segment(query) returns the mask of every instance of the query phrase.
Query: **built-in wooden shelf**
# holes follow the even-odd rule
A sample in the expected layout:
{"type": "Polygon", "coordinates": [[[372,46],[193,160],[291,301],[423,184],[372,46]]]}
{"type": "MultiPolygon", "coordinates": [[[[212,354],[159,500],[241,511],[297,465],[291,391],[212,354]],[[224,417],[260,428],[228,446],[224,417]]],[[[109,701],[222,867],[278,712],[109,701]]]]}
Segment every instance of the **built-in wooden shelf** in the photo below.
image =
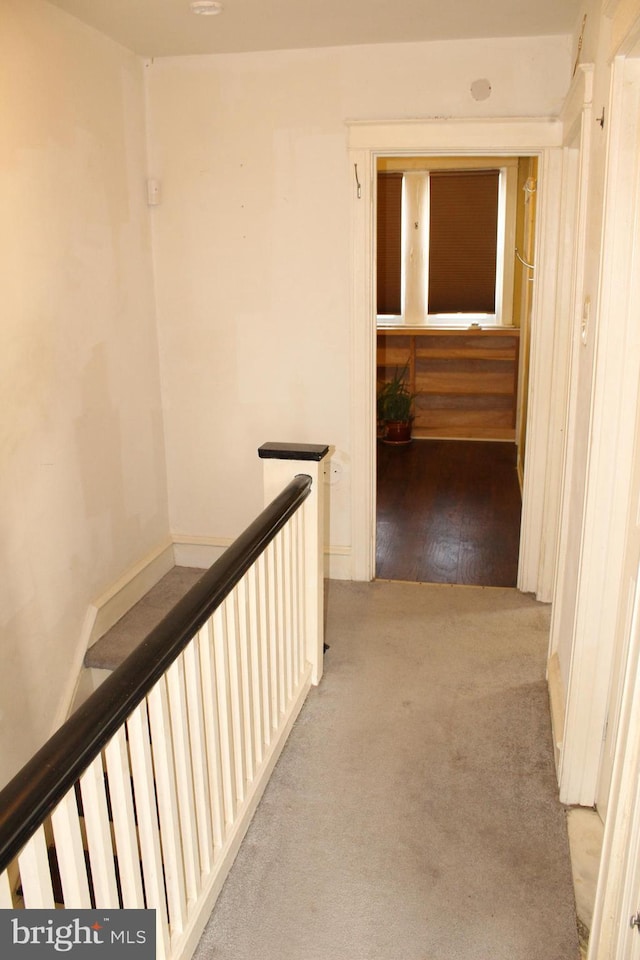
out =
{"type": "Polygon", "coordinates": [[[396,368],[407,364],[411,391],[415,394],[413,436],[418,437],[444,437],[507,440],[515,439],[519,344],[519,329],[515,327],[451,329],[397,326],[379,329],[377,336],[377,376],[379,381],[390,379],[396,368]]]}

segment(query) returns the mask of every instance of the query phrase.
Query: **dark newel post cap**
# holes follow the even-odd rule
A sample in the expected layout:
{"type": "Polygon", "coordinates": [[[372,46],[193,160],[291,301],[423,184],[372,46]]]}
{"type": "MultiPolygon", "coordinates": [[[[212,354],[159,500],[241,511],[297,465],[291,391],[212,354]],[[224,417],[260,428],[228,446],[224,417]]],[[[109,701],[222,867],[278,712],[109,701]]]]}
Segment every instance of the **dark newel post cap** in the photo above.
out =
{"type": "Polygon", "coordinates": [[[261,445],[258,449],[258,454],[261,459],[276,459],[310,461],[320,461],[325,457],[329,450],[329,446],[320,444],[288,443],[268,442],[261,445]]]}

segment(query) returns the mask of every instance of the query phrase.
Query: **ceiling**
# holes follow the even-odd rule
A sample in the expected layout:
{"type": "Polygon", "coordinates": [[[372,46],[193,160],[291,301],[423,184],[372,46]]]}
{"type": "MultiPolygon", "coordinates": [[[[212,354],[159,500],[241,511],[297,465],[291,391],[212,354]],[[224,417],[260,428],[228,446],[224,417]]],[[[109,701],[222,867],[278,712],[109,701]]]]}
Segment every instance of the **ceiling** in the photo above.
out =
{"type": "Polygon", "coordinates": [[[224,10],[219,16],[195,16],[189,10],[189,0],[48,0],[54,4],[144,57],[233,52],[452,39],[565,34],[572,32],[578,16],[580,0],[418,0],[224,0],[224,10]]]}

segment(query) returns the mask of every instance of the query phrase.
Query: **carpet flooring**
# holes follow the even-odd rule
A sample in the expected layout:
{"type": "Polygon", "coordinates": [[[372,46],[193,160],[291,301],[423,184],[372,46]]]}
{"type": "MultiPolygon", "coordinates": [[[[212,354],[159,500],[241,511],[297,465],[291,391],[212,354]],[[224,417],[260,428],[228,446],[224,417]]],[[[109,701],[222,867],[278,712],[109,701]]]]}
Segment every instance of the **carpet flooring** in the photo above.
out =
{"type": "Polygon", "coordinates": [[[139,601],[94,644],[87,651],[84,661],[85,667],[112,670],[116,669],[161,621],[204,573],[203,569],[175,566],[139,601]]]}
{"type": "Polygon", "coordinates": [[[325,672],[321,685],[312,691],[293,730],[195,954],[196,960],[551,960],[575,960],[579,955],[565,813],[557,798],[544,670],[550,609],[513,590],[391,582],[352,583],[328,583],[325,672]]]}

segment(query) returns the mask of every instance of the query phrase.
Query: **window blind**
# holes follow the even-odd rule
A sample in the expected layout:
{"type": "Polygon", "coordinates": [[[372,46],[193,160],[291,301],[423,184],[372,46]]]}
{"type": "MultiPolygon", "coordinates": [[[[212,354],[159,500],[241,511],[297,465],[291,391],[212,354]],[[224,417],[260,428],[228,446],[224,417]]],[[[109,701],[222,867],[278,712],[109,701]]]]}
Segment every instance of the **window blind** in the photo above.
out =
{"type": "Polygon", "coordinates": [[[433,172],[430,176],[430,224],[428,294],[429,314],[467,312],[495,313],[495,280],[496,272],[499,170],[494,170],[433,172]]]}
{"type": "Polygon", "coordinates": [[[401,315],[401,233],[402,211],[402,173],[379,173],[377,180],[377,315],[401,315]]]}

